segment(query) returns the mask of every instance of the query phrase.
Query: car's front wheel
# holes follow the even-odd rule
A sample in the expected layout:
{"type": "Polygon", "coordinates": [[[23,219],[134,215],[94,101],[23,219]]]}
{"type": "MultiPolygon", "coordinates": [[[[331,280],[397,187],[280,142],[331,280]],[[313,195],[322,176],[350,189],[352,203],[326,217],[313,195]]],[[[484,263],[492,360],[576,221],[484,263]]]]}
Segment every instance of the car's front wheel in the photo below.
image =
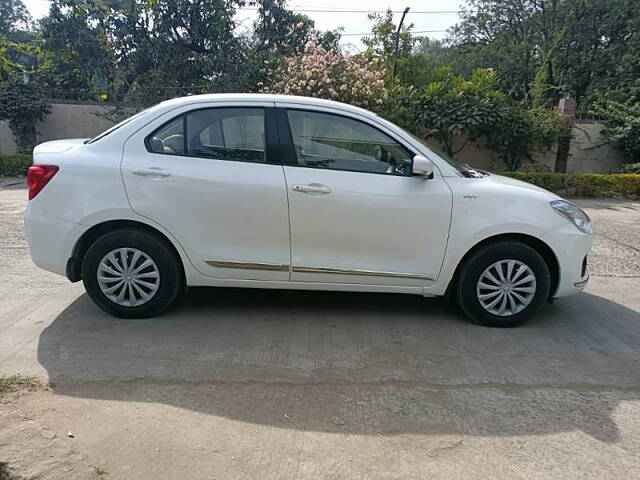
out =
{"type": "Polygon", "coordinates": [[[458,303],[466,315],[479,324],[495,327],[513,327],[526,321],[543,305],[548,297],[551,282],[549,269],[543,257],[533,248],[521,242],[506,241],[493,243],[481,248],[472,254],[461,267],[456,286],[456,296],[458,303]]]}
{"type": "Polygon", "coordinates": [[[87,251],[82,264],[82,276],[85,289],[93,301],[106,312],[121,318],[143,318],[158,315],[172,304],[183,288],[183,277],[179,259],[169,246],[155,235],[144,231],[130,230],[120,230],[103,235],[92,244],[87,251]]]}

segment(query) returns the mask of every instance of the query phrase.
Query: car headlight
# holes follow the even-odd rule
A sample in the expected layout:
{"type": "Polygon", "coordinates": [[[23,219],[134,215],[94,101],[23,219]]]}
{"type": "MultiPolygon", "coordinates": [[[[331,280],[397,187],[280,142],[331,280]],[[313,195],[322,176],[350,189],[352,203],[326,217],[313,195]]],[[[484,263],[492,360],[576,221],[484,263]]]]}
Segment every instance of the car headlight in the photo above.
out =
{"type": "Polygon", "coordinates": [[[559,214],[567,219],[581,231],[584,233],[591,233],[591,223],[590,219],[586,213],[571,202],[564,200],[555,200],[550,202],[551,207],[559,214]]]}

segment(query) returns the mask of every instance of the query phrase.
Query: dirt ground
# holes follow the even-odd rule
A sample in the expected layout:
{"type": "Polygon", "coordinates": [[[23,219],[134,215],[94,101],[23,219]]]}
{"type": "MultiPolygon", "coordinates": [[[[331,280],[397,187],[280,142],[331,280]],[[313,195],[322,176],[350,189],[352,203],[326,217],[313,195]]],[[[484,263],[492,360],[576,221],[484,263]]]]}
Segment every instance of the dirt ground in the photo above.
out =
{"type": "Polygon", "coordinates": [[[93,306],[80,285],[35,268],[29,258],[21,227],[27,192],[7,179],[0,186],[0,375],[27,374],[51,383],[51,389],[7,394],[0,401],[0,467],[19,479],[413,479],[546,479],[551,478],[640,479],[640,203],[611,201],[580,201],[594,220],[594,248],[590,263],[591,281],[585,293],[548,306],[530,323],[512,330],[488,329],[471,324],[440,300],[397,295],[210,289],[194,289],[171,311],[157,319],[131,321],[111,318],[93,306]]]}

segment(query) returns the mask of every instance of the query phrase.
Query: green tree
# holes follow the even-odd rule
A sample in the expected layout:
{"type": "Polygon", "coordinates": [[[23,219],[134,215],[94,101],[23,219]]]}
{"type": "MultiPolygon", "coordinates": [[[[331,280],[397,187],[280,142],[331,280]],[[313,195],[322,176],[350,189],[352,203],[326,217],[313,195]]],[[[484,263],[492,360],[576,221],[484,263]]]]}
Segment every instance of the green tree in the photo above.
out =
{"type": "Polygon", "coordinates": [[[497,125],[492,125],[482,136],[482,143],[496,152],[509,171],[517,171],[525,160],[533,161],[532,153],[550,150],[561,139],[570,135],[570,127],[555,110],[540,108],[527,109],[519,103],[507,101],[500,107],[500,119],[497,125]]]}
{"type": "Polygon", "coordinates": [[[555,110],[538,107],[528,108],[520,102],[514,101],[499,91],[495,72],[484,69],[476,69],[468,79],[454,73],[453,67],[443,66],[435,69],[429,82],[421,90],[411,86],[397,85],[392,88],[384,109],[385,116],[406,129],[423,138],[436,140],[451,157],[455,156],[471,141],[481,144],[496,151],[509,170],[517,170],[525,159],[531,161],[533,153],[550,149],[564,135],[569,135],[567,126],[555,110]]]}
{"type": "Polygon", "coordinates": [[[233,34],[236,27],[235,15],[237,7],[244,4],[244,0],[175,0],[155,1],[149,0],[142,3],[132,3],[118,9],[108,21],[107,31],[117,67],[115,85],[118,96],[123,97],[127,104],[143,107],[179,95],[236,90],[234,82],[242,70],[245,59],[241,40],[233,34]],[[147,88],[150,81],[153,88],[147,88]]]}
{"type": "Polygon", "coordinates": [[[578,0],[574,2],[564,1],[561,20],[563,33],[555,60],[557,67],[559,81],[576,100],[586,106],[602,94],[607,94],[612,90],[622,89],[627,93],[635,86],[639,86],[640,70],[640,0],[608,0],[604,2],[596,0],[578,0]]]}
{"type": "Polygon", "coordinates": [[[112,71],[112,64],[110,56],[110,46],[107,39],[105,24],[111,11],[104,2],[52,0],[49,15],[40,22],[41,32],[40,39],[41,43],[40,70],[51,95],[58,98],[84,99],[97,97],[100,93],[107,93],[110,86],[108,80],[112,71]]]}
{"type": "Polygon", "coordinates": [[[246,55],[244,86],[246,90],[253,90],[262,86],[267,82],[267,74],[278,69],[282,61],[286,58],[301,53],[310,42],[317,44],[328,50],[338,47],[340,36],[339,31],[330,31],[320,32],[316,30],[314,21],[305,15],[300,14],[287,9],[285,0],[257,0],[257,18],[253,25],[253,30],[247,38],[245,51],[246,55]]]}
{"type": "Polygon", "coordinates": [[[37,124],[44,120],[50,111],[50,106],[47,101],[45,92],[38,80],[25,83],[20,78],[14,77],[0,86],[0,119],[7,121],[16,141],[19,153],[30,153],[37,142],[37,124]]]}
{"type": "MultiPolygon", "coordinates": [[[[472,65],[473,67],[494,68],[498,75],[500,88],[515,99],[523,99],[528,96],[530,87],[543,59],[549,60],[548,54],[555,39],[557,19],[558,0],[515,0],[507,2],[496,0],[467,0],[461,22],[453,28],[451,40],[455,48],[455,57],[459,58],[462,65],[472,65]]],[[[551,85],[555,81],[553,67],[553,63],[547,63],[551,85]]]]}
{"type": "Polygon", "coordinates": [[[604,119],[605,125],[602,134],[609,143],[615,148],[630,156],[632,160],[636,161],[640,160],[640,102],[631,102],[625,103],[609,100],[601,100],[591,108],[594,113],[604,119]]]}
{"type": "Polygon", "coordinates": [[[273,69],[283,58],[301,51],[308,42],[314,41],[328,48],[338,46],[339,32],[317,32],[311,19],[287,9],[284,0],[258,0],[250,4],[258,6],[258,18],[251,30],[244,32],[238,29],[236,10],[246,4],[246,0],[148,0],[133,2],[117,0],[53,0],[48,17],[41,21],[41,70],[52,95],[73,98],[102,98],[104,94],[135,111],[168,98],[189,94],[231,91],[256,91],[266,72],[273,69]]]}
{"type": "Polygon", "coordinates": [[[256,0],[258,17],[254,24],[251,45],[261,56],[286,57],[302,51],[311,40],[327,49],[337,48],[341,33],[334,31],[318,32],[315,27],[315,22],[307,16],[292,11],[286,8],[286,0],[256,0]]]}
{"type": "Polygon", "coordinates": [[[16,72],[33,70],[35,66],[35,55],[37,51],[33,43],[34,39],[33,22],[25,6],[21,0],[0,0],[0,82],[8,80],[16,72]]]}
{"type": "Polygon", "coordinates": [[[20,70],[20,66],[10,58],[15,49],[16,45],[5,37],[0,36],[0,84],[9,79],[12,74],[20,70]]]}
{"type": "Polygon", "coordinates": [[[397,57],[395,54],[395,48],[397,27],[393,20],[393,13],[389,8],[384,15],[377,14],[369,14],[368,18],[374,22],[370,36],[363,37],[362,42],[367,48],[364,53],[364,57],[372,63],[374,67],[383,71],[387,84],[391,84],[394,60],[396,61],[398,74],[401,77],[407,69],[416,39],[412,36],[411,31],[413,24],[403,25],[400,34],[398,52],[397,57]]]}
{"type": "Polygon", "coordinates": [[[580,103],[588,100],[594,93],[627,86],[629,82],[636,82],[639,75],[640,52],[638,48],[638,19],[640,15],[639,0],[611,0],[604,2],[596,0],[515,0],[507,2],[496,0],[467,0],[465,11],[459,24],[453,29],[451,37],[452,55],[458,68],[487,67],[496,69],[501,90],[518,100],[524,99],[531,105],[535,100],[548,105],[555,104],[559,98],[568,93],[580,103]]]}
{"type": "Polygon", "coordinates": [[[22,0],[2,0],[0,3],[0,36],[9,37],[16,32],[29,30],[32,20],[30,15],[22,0]]]}
{"type": "Polygon", "coordinates": [[[503,98],[502,94],[497,90],[495,73],[489,70],[478,69],[473,72],[469,80],[454,74],[452,67],[439,67],[434,74],[434,79],[421,90],[417,91],[414,102],[415,106],[415,125],[413,130],[424,138],[433,138],[439,142],[448,155],[453,156],[464,148],[467,141],[476,139],[486,131],[501,121],[499,105],[503,98]],[[468,138],[460,147],[454,148],[454,140],[463,134],[468,138]]]}
{"type": "Polygon", "coordinates": [[[234,34],[236,27],[235,15],[237,7],[245,4],[244,0],[147,0],[142,2],[102,1],[85,0],[77,1],[53,0],[49,16],[42,21],[44,59],[43,68],[47,82],[54,89],[78,98],[94,97],[103,93],[136,109],[181,94],[236,90],[235,79],[242,73],[245,58],[241,38],[234,34]]]}
{"type": "MultiPolygon", "coordinates": [[[[403,65],[398,74],[400,82],[409,85],[420,86],[425,84],[432,80],[437,68],[445,66],[451,66],[450,49],[443,41],[426,37],[416,37],[417,42],[411,55],[403,61],[403,65]]],[[[458,69],[454,66],[454,72],[458,69]]]]}

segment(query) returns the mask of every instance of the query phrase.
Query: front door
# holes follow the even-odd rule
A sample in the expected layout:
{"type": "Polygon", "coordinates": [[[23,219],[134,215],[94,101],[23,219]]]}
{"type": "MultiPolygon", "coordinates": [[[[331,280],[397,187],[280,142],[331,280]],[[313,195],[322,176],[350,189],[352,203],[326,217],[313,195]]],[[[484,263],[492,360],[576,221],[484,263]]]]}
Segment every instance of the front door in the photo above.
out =
{"type": "Polygon", "coordinates": [[[157,121],[129,139],[125,145],[122,172],[131,206],[138,213],[161,225],[177,238],[197,270],[207,276],[227,279],[288,280],[290,250],[287,200],[282,166],[271,150],[271,138],[276,136],[275,121],[268,121],[274,112],[272,103],[239,107],[230,105],[193,109],[172,114],[168,118],[157,121]]]}
{"type": "Polygon", "coordinates": [[[435,280],[439,274],[447,242],[452,202],[450,189],[437,171],[432,179],[412,176],[412,151],[383,130],[383,126],[373,125],[353,115],[318,110],[289,109],[279,112],[280,130],[288,124],[289,128],[282,137],[293,144],[296,164],[284,166],[290,206],[292,281],[407,286],[423,286],[435,280]]]}

